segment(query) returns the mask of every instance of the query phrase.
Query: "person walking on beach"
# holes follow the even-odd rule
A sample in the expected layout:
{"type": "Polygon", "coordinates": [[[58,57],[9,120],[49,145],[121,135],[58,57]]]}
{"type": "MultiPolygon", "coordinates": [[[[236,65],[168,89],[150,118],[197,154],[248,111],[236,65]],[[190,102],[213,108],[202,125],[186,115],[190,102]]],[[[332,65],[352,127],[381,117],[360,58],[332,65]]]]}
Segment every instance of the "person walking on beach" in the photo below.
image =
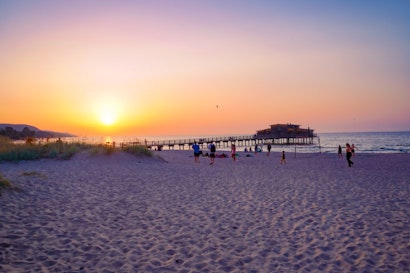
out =
{"type": "Polygon", "coordinates": [[[216,147],[214,143],[211,143],[209,147],[210,151],[210,165],[213,165],[215,160],[216,152],[216,147]]]}
{"type": "Polygon", "coordinates": [[[281,160],[281,164],[286,164],[285,151],[282,151],[281,160]]]}
{"type": "Polygon", "coordinates": [[[338,156],[339,158],[343,158],[342,152],[342,148],[341,145],[339,145],[338,150],[338,156]]]}
{"type": "Polygon", "coordinates": [[[236,162],[236,148],[235,144],[232,144],[231,147],[231,156],[234,162],[235,160],[236,162]]]}
{"type": "Polygon", "coordinates": [[[195,164],[196,163],[200,163],[199,157],[200,153],[200,147],[196,141],[192,146],[192,148],[194,151],[195,164]]]}
{"type": "Polygon", "coordinates": [[[346,143],[346,157],[348,164],[349,168],[350,167],[354,164],[351,160],[352,155],[352,151],[351,147],[349,143],[346,143]]]}
{"type": "Polygon", "coordinates": [[[355,157],[355,150],[357,149],[353,143],[351,146],[352,157],[355,157]]]}
{"type": "Polygon", "coordinates": [[[271,149],[271,145],[272,144],[268,143],[267,148],[268,149],[267,156],[271,155],[270,154],[271,149]]]}

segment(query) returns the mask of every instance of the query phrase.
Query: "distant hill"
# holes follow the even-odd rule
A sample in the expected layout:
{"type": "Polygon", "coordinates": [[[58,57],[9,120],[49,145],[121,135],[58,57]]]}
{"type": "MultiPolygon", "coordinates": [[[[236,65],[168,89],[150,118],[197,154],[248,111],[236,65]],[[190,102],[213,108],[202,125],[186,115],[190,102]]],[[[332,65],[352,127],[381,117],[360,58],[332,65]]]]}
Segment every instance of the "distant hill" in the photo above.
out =
{"type": "Polygon", "coordinates": [[[6,124],[0,123],[0,130],[7,128],[5,127],[10,127],[17,131],[21,131],[26,127],[30,129],[32,131],[42,131],[36,127],[30,125],[24,124],[6,124]]]}
{"type": "Polygon", "coordinates": [[[15,139],[23,139],[29,136],[37,138],[47,138],[70,137],[75,137],[75,135],[68,133],[57,132],[45,130],[41,130],[35,126],[24,124],[8,124],[0,123],[0,135],[6,136],[15,139]]]}

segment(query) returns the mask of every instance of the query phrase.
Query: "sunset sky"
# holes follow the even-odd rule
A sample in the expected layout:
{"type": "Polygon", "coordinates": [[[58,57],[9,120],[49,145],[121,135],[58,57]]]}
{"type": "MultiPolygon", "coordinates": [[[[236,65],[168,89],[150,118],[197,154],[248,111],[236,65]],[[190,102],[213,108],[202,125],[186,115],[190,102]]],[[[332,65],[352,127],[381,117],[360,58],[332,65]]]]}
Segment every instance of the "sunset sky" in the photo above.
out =
{"type": "Polygon", "coordinates": [[[47,130],[73,133],[81,136],[106,134],[138,136],[157,135],[194,135],[249,134],[277,123],[293,123],[312,128],[319,132],[383,131],[410,130],[410,1],[314,1],[172,1],[109,1],[105,0],[83,1],[1,0],[0,5],[0,123],[25,123],[47,130]]]}

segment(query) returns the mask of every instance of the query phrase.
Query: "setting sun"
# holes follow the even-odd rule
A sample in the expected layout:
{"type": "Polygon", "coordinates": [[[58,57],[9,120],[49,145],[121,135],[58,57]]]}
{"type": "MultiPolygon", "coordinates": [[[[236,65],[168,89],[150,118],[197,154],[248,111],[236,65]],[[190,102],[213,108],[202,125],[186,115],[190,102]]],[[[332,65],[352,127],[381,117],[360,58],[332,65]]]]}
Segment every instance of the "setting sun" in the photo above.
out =
{"type": "Polygon", "coordinates": [[[113,124],[114,122],[115,124],[116,119],[115,115],[112,113],[106,112],[101,115],[100,120],[104,125],[108,126],[113,124]]]}
{"type": "Polygon", "coordinates": [[[115,128],[117,128],[120,117],[122,113],[122,109],[124,108],[124,103],[112,94],[113,92],[104,91],[100,93],[101,98],[95,99],[90,103],[90,107],[92,110],[94,117],[94,122],[97,122],[105,127],[113,127],[115,124],[115,128]]]}
{"type": "Polygon", "coordinates": [[[111,103],[107,102],[109,101],[107,100],[103,102],[99,102],[97,107],[96,110],[96,114],[99,120],[102,124],[106,126],[110,126],[116,123],[118,119],[119,115],[119,112],[118,101],[114,101],[114,99],[111,99],[111,103]]]}

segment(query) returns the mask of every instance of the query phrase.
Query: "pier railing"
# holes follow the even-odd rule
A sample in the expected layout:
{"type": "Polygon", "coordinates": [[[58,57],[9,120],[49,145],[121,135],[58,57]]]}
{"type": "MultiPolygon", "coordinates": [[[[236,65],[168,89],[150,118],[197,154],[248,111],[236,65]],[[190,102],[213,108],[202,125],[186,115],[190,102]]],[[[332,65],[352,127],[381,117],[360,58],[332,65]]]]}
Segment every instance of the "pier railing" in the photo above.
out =
{"type": "Polygon", "coordinates": [[[254,136],[233,136],[229,137],[218,137],[196,138],[184,139],[172,140],[150,141],[145,141],[145,143],[142,143],[148,146],[155,146],[162,145],[160,146],[179,145],[191,145],[195,143],[202,144],[209,144],[213,142],[219,143],[220,142],[227,142],[242,141],[256,139],[256,137],[254,136]]]}

